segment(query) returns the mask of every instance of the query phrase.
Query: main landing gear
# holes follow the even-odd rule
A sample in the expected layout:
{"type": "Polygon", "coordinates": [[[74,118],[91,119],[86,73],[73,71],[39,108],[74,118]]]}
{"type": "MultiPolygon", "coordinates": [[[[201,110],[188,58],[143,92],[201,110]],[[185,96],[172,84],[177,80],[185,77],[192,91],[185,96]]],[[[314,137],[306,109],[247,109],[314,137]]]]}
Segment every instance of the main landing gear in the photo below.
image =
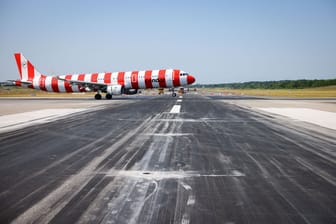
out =
{"type": "Polygon", "coordinates": [[[96,100],[101,100],[102,98],[101,94],[100,93],[96,93],[98,94],[94,94],[96,95],[94,96],[96,100]]]}
{"type": "Polygon", "coordinates": [[[105,97],[107,97],[105,98],[109,100],[112,99],[112,94],[108,93],[107,93],[105,97]]]}
{"type": "MultiPolygon", "coordinates": [[[[102,95],[100,93],[96,93],[98,94],[95,94],[94,98],[97,100],[101,100],[102,99],[102,95]]],[[[112,98],[112,94],[107,93],[105,97],[107,100],[113,99],[112,98]]]]}

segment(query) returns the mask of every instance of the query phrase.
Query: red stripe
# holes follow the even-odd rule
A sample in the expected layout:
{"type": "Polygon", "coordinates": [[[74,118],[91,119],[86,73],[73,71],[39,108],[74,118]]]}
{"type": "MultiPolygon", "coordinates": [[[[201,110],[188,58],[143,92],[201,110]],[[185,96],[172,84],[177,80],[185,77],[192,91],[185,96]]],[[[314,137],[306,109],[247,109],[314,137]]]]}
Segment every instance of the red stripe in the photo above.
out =
{"type": "Polygon", "coordinates": [[[15,53],[15,57],[18,68],[20,75],[20,76],[22,80],[22,75],[21,60],[21,55],[17,53],[16,55],[15,53]]]}
{"type": "MultiPolygon", "coordinates": [[[[78,77],[78,81],[84,81],[85,77],[85,74],[79,74],[78,77]]],[[[79,91],[81,92],[85,92],[85,88],[80,85],[78,85],[79,87],[79,91]]]]}
{"type": "Polygon", "coordinates": [[[148,88],[153,88],[152,81],[152,70],[147,70],[149,71],[145,71],[145,87],[148,88]]]}
{"type": "Polygon", "coordinates": [[[52,77],[51,84],[51,86],[54,92],[59,92],[58,84],[58,80],[56,78],[52,77]]]}
{"type": "Polygon", "coordinates": [[[166,83],[165,76],[166,70],[159,70],[158,78],[159,84],[160,87],[162,88],[166,88],[166,83]]]}
{"type": "Polygon", "coordinates": [[[78,81],[84,81],[85,75],[86,74],[79,74],[78,77],[78,81]]]}
{"type": "Polygon", "coordinates": [[[39,86],[41,90],[46,91],[47,91],[46,87],[45,86],[45,82],[46,76],[42,75],[41,76],[39,80],[39,86]]]}
{"type": "Polygon", "coordinates": [[[122,85],[123,87],[125,83],[124,77],[125,75],[125,72],[119,72],[118,75],[118,84],[122,85]]]}
{"type": "Polygon", "coordinates": [[[29,81],[33,80],[35,74],[34,73],[34,67],[28,60],[28,80],[31,80],[29,81]]]}
{"type": "Polygon", "coordinates": [[[180,86],[180,70],[173,70],[173,86],[175,87],[180,86]]]}
{"type": "MultiPolygon", "coordinates": [[[[72,87],[71,87],[69,82],[64,81],[64,85],[66,92],[73,92],[72,87]]],[[[66,75],[65,78],[67,80],[71,80],[72,76],[73,75],[66,75]]]]}
{"type": "Polygon", "coordinates": [[[131,75],[131,84],[133,89],[139,89],[138,78],[138,71],[133,71],[131,75]]]}
{"type": "Polygon", "coordinates": [[[91,82],[97,82],[98,77],[98,73],[93,73],[91,76],[91,82]]]}
{"type": "Polygon", "coordinates": [[[22,83],[20,82],[22,81],[16,80],[15,83],[16,86],[21,86],[22,83]]]}
{"type": "Polygon", "coordinates": [[[106,83],[110,84],[111,82],[111,74],[113,73],[105,73],[104,78],[104,83],[106,83]]]}

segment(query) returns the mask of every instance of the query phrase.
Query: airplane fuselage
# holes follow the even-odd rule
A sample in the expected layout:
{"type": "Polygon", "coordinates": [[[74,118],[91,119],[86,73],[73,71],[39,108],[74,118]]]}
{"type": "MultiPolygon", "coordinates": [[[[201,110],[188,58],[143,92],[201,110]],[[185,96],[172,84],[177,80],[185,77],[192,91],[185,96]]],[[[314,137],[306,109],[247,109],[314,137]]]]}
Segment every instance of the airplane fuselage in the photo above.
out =
{"type": "Polygon", "coordinates": [[[38,77],[34,77],[31,81],[32,84],[26,84],[26,85],[19,80],[16,81],[16,85],[23,86],[44,91],[53,92],[66,92],[68,93],[77,92],[97,91],[88,87],[87,88],[85,83],[93,83],[109,85],[120,85],[127,89],[136,89],[159,88],[172,88],[190,84],[191,81],[187,74],[175,69],[163,69],[161,70],[148,70],[142,71],[120,72],[114,72],[82,74],[64,75],[56,77],[42,75],[38,77]],[[71,81],[79,81],[84,82],[81,84],[71,84],[71,81]]]}
{"type": "MultiPolygon", "coordinates": [[[[148,70],[123,72],[112,72],[81,74],[72,74],[56,76],[47,76],[41,73],[20,53],[16,53],[15,57],[20,75],[20,80],[15,80],[14,85],[51,92],[63,92],[67,93],[78,92],[88,92],[92,91],[97,92],[95,99],[101,99],[100,93],[102,92],[106,93],[106,98],[111,99],[112,95],[125,94],[136,94],[138,89],[159,88],[173,88],[188,85],[195,82],[195,78],[182,70],[174,69],[148,70]]],[[[177,96],[176,95],[173,91],[173,96],[177,96]]]]}

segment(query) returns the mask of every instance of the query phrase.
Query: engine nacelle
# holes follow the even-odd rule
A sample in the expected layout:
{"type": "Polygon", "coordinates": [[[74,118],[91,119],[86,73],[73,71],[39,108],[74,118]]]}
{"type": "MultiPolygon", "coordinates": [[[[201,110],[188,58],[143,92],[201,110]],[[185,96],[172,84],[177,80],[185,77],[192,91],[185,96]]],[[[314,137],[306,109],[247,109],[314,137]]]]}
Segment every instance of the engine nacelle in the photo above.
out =
{"type": "Polygon", "coordinates": [[[109,94],[115,95],[119,95],[123,93],[123,87],[120,85],[110,85],[112,86],[107,86],[106,92],[109,94]]]}

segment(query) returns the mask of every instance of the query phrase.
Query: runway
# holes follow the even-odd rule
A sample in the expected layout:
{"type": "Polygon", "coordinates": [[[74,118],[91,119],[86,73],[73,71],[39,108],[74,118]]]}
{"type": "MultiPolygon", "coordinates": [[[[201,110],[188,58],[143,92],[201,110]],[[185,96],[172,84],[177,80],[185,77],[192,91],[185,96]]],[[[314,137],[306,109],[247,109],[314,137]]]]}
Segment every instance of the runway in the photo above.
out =
{"type": "Polygon", "coordinates": [[[198,223],[336,223],[336,134],[335,130],[288,119],[250,108],[237,102],[240,98],[211,97],[188,94],[180,98],[165,96],[120,99],[115,101],[86,101],[88,110],[70,114],[47,122],[0,133],[0,223],[198,223]]]}

